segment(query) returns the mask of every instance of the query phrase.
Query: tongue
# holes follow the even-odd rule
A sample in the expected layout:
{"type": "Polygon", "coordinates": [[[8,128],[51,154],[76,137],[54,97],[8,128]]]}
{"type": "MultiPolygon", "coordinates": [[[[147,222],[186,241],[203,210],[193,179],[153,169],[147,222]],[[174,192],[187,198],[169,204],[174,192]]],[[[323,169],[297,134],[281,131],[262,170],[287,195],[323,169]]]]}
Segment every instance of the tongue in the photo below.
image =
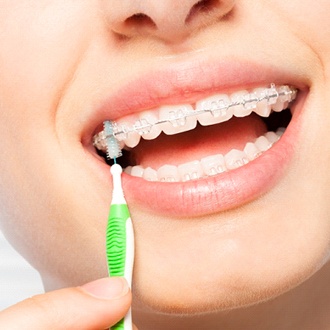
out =
{"type": "Polygon", "coordinates": [[[241,118],[234,117],[227,122],[216,125],[204,127],[199,125],[194,130],[174,135],[165,135],[163,132],[157,139],[148,141],[142,139],[138,146],[131,151],[131,158],[136,165],[140,165],[145,168],[149,167],[157,169],[165,164],[178,165],[213,155],[220,154],[224,155],[233,149],[243,150],[247,142],[252,142],[267,131],[266,126],[262,119],[256,115],[253,114],[247,117],[241,118]]]}

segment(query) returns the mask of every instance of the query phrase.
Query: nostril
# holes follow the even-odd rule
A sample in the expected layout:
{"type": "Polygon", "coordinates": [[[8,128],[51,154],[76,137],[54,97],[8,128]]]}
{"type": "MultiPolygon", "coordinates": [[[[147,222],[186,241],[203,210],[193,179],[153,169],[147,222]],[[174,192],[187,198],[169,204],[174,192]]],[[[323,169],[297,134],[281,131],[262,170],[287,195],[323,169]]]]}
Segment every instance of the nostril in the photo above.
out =
{"type": "Polygon", "coordinates": [[[217,7],[221,5],[218,0],[200,0],[194,5],[193,5],[188,14],[185,20],[185,23],[190,23],[193,19],[201,14],[209,14],[212,12],[217,9],[217,7]]]}
{"type": "Polygon", "coordinates": [[[153,37],[168,42],[177,43],[187,38],[194,33],[210,26],[228,18],[228,14],[233,12],[236,0],[189,0],[179,1],[171,0],[161,1],[161,5],[150,0],[144,1],[129,0],[122,2],[128,4],[121,6],[118,1],[118,11],[114,10],[112,15],[109,20],[111,23],[111,29],[115,34],[125,38],[131,38],[135,36],[144,37],[153,37]]]}
{"type": "Polygon", "coordinates": [[[157,28],[155,23],[150,17],[143,13],[137,13],[129,17],[125,20],[125,25],[130,28],[137,28],[135,27],[144,28],[155,29],[157,28]]]}

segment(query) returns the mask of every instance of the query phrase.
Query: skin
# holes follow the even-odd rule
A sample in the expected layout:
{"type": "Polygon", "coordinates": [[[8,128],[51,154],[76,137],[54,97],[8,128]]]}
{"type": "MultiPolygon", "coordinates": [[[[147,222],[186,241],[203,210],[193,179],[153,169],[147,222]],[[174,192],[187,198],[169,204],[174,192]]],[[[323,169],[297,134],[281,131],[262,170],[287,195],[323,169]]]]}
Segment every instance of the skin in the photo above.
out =
{"type": "MultiPolygon", "coordinates": [[[[254,61],[292,70],[304,86],[310,90],[303,112],[294,158],[280,181],[266,194],[238,208],[197,218],[176,219],[149,212],[133,201],[130,206],[135,228],[137,253],[134,277],[134,321],[140,329],[265,329],[328,329],[330,325],[328,313],[330,294],[327,284],[330,278],[329,253],[330,243],[329,198],[328,189],[330,182],[330,147],[327,142],[330,123],[330,51],[329,1],[289,1],[244,0],[215,2],[216,10],[209,15],[196,13],[189,27],[182,22],[196,1],[182,0],[178,9],[175,1],[163,0],[164,8],[155,9],[150,1],[141,1],[141,8],[134,8],[134,0],[125,2],[88,0],[0,0],[0,130],[1,134],[0,195],[1,228],[14,246],[39,270],[47,291],[79,285],[106,276],[104,244],[104,235],[112,181],[96,171],[89,160],[85,146],[81,142],[84,126],[90,112],[112,91],[116,91],[133,79],[157,67],[165,68],[179,63],[212,56],[221,59],[239,54],[254,61]],[[150,17],[158,28],[153,30],[145,21],[133,21],[129,29],[122,24],[126,18],[141,11],[150,17]]],[[[124,315],[130,300],[109,309],[109,321],[89,327],[100,329],[112,322],[111,315],[124,315]]],[[[24,312],[20,306],[10,312],[13,317],[0,316],[0,323],[9,326],[24,312]]],[[[48,301],[67,301],[65,291],[59,291],[54,295],[47,294],[48,301]]],[[[59,315],[66,317],[60,303],[55,305],[59,315]]],[[[32,308],[31,313],[39,316],[41,308],[32,308]]],[[[105,314],[94,312],[95,320],[105,314]]]]}

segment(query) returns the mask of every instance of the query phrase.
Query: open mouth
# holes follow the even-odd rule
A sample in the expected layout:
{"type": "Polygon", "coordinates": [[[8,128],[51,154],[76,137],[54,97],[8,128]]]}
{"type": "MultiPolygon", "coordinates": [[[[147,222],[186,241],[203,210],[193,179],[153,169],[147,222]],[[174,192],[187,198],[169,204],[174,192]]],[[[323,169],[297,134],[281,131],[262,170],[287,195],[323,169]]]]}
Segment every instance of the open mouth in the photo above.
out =
{"type": "MultiPolygon", "coordinates": [[[[119,160],[126,173],[149,181],[162,182],[184,182],[214,176],[243,166],[255,160],[272,147],[280,139],[290,122],[292,114],[290,108],[297,94],[297,90],[293,87],[285,85],[277,86],[271,83],[270,87],[261,86],[249,91],[245,90],[237,91],[229,95],[225,94],[216,94],[191,104],[163,106],[121,118],[115,122],[114,137],[118,140],[123,151],[123,156],[119,160]]],[[[93,138],[93,142],[98,154],[102,156],[109,165],[113,161],[106,158],[106,145],[104,131],[99,131],[93,138]]]]}

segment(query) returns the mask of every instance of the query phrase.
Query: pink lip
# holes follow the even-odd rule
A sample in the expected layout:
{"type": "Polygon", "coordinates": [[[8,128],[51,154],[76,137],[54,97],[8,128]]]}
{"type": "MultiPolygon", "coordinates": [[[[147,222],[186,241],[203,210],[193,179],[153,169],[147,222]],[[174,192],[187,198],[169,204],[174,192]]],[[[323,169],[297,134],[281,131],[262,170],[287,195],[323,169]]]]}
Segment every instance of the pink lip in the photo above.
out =
{"type": "MultiPolygon", "coordinates": [[[[128,203],[136,203],[141,207],[166,216],[188,217],[205,215],[218,212],[239,206],[250,201],[267,192],[282,176],[289,164],[294,154],[294,144],[297,139],[300,125],[302,96],[296,103],[294,113],[291,123],[282,138],[269,150],[257,159],[242,167],[210,178],[182,183],[168,183],[148,182],[142,179],[123,174],[123,186],[128,203]]],[[[300,89],[306,89],[293,73],[282,71],[274,67],[265,67],[248,63],[227,61],[219,63],[198,63],[183,65],[176,64],[170,70],[148,74],[118,91],[108,99],[93,115],[84,131],[82,140],[84,145],[90,144],[91,138],[97,126],[107,119],[116,119],[132,113],[166,104],[192,103],[198,99],[216,92],[225,92],[253,88],[271,83],[280,84],[290,84],[300,89]]],[[[109,177],[109,167],[94,156],[92,161],[97,162],[102,174],[109,177]]]]}

